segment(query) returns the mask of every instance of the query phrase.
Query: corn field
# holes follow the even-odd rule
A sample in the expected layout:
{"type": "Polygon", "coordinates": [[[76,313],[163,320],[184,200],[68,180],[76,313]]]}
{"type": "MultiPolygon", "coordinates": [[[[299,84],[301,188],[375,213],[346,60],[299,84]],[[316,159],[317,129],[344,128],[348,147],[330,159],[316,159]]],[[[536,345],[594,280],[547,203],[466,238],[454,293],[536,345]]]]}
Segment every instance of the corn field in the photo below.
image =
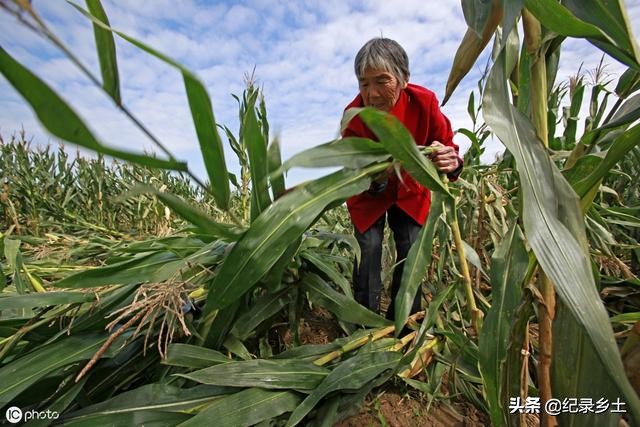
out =
{"type": "MultiPolygon", "coordinates": [[[[93,75],[48,27],[28,1],[0,0],[0,13],[10,14],[54,45],[157,145],[157,155],[116,149],[100,142],[70,104],[0,45],[0,70],[50,133],[71,146],[33,147],[24,132],[0,140],[0,408],[58,412],[57,420],[34,420],[31,424],[100,425],[332,426],[358,410],[369,396],[386,387],[403,388],[433,406],[462,399],[476,407],[492,425],[597,426],[640,425],[640,123],[640,57],[622,1],[570,0],[461,1],[468,27],[459,46],[446,87],[445,102],[492,40],[492,62],[467,103],[474,128],[458,130],[471,142],[461,179],[449,184],[426,157],[432,148],[416,146],[409,132],[393,117],[371,108],[346,111],[343,124],[358,114],[380,141],[352,137],[330,141],[282,161],[278,140],[271,138],[265,98],[251,79],[239,99],[239,130],[217,123],[207,89],[194,73],[162,53],[112,27],[99,0],[68,4],[92,22],[101,75],[93,75]],[[343,201],[368,189],[374,176],[392,166],[403,169],[432,192],[431,212],[406,261],[392,322],[354,301],[350,275],[360,256],[343,201]],[[122,102],[114,36],[175,68],[182,78],[207,175],[204,183],[132,114],[122,102]],[[567,37],[588,39],[596,49],[629,67],[623,75],[610,78],[599,69],[564,82],[555,80],[563,42],[567,37]],[[549,402],[619,402],[625,411],[545,411],[549,402]],[[289,189],[285,181],[286,170],[312,167],[339,167],[338,171],[289,189]],[[305,331],[312,316],[321,316],[334,330],[325,342],[314,342],[305,331]],[[507,149],[492,165],[479,162],[489,139],[498,138],[507,149]],[[223,147],[229,143],[241,166],[238,176],[229,173],[223,147]],[[424,311],[409,317],[412,300],[421,287],[425,292],[424,311]],[[539,413],[513,410],[514,402],[539,401],[539,413]],[[94,159],[69,153],[77,146],[95,153],[94,159]],[[588,115],[580,118],[581,106],[588,104],[588,115]]],[[[393,270],[392,241],[385,250],[385,277],[393,270]]]]}

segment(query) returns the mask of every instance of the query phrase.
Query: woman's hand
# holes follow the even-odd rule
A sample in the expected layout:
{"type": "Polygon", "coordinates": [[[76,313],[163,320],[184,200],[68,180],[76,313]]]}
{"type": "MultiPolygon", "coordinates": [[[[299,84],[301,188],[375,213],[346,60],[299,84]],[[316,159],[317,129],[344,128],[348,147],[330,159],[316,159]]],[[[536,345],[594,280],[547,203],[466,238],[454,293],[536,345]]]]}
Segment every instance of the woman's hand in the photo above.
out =
{"type": "Polygon", "coordinates": [[[450,173],[456,170],[459,166],[459,158],[454,148],[450,146],[446,146],[438,141],[434,141],[430,146],[435,148],[436,150],[432,152],[429,156],[440,172],[445,173],[450,173]]]}

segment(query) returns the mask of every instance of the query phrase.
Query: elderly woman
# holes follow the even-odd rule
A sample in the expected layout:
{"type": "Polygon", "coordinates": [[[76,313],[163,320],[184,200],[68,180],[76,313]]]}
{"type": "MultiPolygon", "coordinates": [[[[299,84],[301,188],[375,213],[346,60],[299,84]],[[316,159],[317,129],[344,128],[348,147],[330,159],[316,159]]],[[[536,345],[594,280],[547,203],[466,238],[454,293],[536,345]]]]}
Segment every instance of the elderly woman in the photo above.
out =
{"type": "MultiPolygon", "coordinates": [[[[430,208],[430,192],[414,180],[403,170],[401,182],[391,170],[374,180],[369,190],[351,198],[347,202],[356,237],[361,249],[361,263],[354,266],[354,287],[356,301],[376,312],[380,312],[381,278],[381,260],[385,221],[387,220],[392,231],[397,251],[395,268],[391,288],[391,302],[385,315],[391,320],[394,316],[394,300],[400,287],[404,261],[421,228],[424,224],[430,208]]],[[[355,59],[355,72],[359,85],[359,94],[346,108],[369,106],[388,112],[400,120],[410,132],[418,145],[428,145],[439,148],[430,157],[438,169],[455,180],[462,170],[462,161],[458,155],[458,147],[453,141],[453,132],[449,121],[440,110],[435,94],[426,88],[409,83],[409,64],[406,52],[396,41],[385,38],[376,38],[367,42],[358,52],[355,59]]],[[[343,133],[343,137],[355,136],[377,139],[357,116],[349,124],[343,133]]],[[[412,313],[420,310],[422,293],[418,291],[412,307],[412,313]]]]}

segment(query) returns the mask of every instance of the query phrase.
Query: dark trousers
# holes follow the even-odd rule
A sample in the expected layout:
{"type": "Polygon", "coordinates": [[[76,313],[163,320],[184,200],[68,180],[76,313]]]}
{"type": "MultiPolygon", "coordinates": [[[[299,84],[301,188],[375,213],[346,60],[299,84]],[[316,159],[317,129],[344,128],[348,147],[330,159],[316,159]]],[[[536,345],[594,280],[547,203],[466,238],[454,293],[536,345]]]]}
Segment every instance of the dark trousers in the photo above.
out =
{"type": "MultiPolygon", "coordinates": [[[[380,297],[382,289],[382,267],[381,263],[385,221],[388,217],[389,225],[393,233],[396,249],[396,266],[394,270],[391,288],[391,301],[386,314],[387,319],[393,319],[395,315],[395,299],[400,287],[405,260],[412,244],[416,239],[422,227],[411,217],[394,204],[379,220],[362,234],[355,228],[355,235],[361,250],[361,259],[360,266],[354,263],[353,281],[354,285],[354,297],[358,302],[376,313],[380,313],[380,297]]],[[[412,305],[411,314],[419,311],[421,307],[422,292],[418,291],[412,305]]]]}

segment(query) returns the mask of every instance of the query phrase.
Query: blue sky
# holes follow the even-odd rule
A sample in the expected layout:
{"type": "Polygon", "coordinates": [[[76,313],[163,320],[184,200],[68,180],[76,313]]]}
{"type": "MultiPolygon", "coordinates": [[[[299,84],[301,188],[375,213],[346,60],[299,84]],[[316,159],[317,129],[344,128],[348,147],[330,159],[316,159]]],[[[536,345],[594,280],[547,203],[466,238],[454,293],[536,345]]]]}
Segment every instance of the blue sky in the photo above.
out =
{"type": "MultiPolygon", "coordinates": [[[[382,35],[395,39],[406,49],[410,59],[411,82],[429,87],[442,99],[449,68],[466,27],[459,0],[351,1],[302,1],[256,0],[236,3],[182,0],[102,0],[113,27],[149,44],[191,69],[205,82],[211,97],[217,121],[237,130],[237,104],[230,94],[241,94],[244,85],[243,75],[254,68],[258,83],[263,87],[273,136],[279,135],[284,159],[302,150],[335,138],[343,108],[357,94],[357,82],[353,73],[353,59],[358,49],[370,38],[382,35]]],[[[59,92],[89,124],[102,141],[110,145],[141,151],[154,151],[151,142],[124,117],[104,94],[96,88],[54,47],[17,23],[14,18],[0,11],[0,45],[59,92]]],[[[186,160],[197,175],[205,175],[181,77],[177,71],[120,39],[116,39],[123,101],[179,159],[186,160]]],[[[62,0],[32,0],[36,9],[50,26],[95,74],[100,75],[90,22],[62,0]]],[[[57,142],[41,128],[30,109],[4,78],[0,76],[0,132],[4,138],[24,127],[37,145],[57,142]]],[[[559,80],[575,73],[582,62],[584,70],[594,69],[600,59],[600,52],[583,40],[570,40],[564,44],[559,80]]],[[[443,110],[455,128],[472,127],[466,111],[469,92],[474,89],[485,61],[481,61],[464,80],[443,110]]],[[[625,1],[635,35],[640,34],[640,0],[625,1]]],[[[319,170],[293,170],[288,177],[288,186],[321,175],[319,170]]],[[[606,58],[607,70],[611,75],[619,75],[625,68],[614,60],[606,58]]],[[[492,142],[484,158],[490,162],[503,149],[499,142],[492,142]]],[[[232,172],[238,169],[233,153],[227,146],[227,161],[232,172]]],[[[464,151],[469,144],[460,133],[454,138],[464,151]]]]}

